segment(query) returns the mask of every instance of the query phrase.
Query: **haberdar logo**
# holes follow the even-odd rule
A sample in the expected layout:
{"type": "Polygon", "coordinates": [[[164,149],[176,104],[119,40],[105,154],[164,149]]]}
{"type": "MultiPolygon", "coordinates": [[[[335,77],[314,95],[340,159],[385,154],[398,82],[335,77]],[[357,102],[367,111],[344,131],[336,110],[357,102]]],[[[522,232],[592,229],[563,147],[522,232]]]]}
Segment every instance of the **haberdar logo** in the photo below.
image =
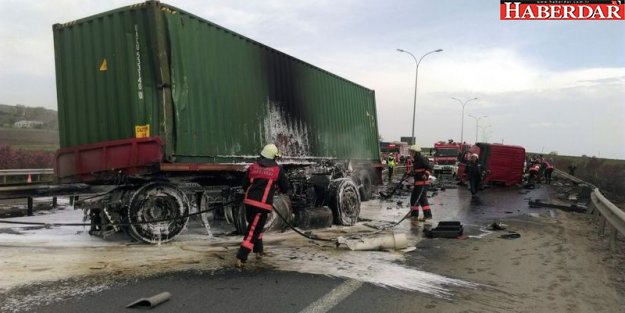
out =
{"type": "Polygon", "coordinates": [[[503,20],[625,20],[625,0],[515,0],[500,0],[500,19],[503,20]]]}

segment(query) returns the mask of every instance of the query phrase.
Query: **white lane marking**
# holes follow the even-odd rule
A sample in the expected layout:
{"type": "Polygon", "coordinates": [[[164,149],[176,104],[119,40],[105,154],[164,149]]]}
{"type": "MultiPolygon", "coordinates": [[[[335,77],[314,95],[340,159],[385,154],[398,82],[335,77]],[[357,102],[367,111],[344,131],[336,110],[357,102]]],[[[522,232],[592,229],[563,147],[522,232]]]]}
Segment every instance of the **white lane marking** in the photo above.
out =
{"type": "Polygon", "coordinates": [[[348,280],[343,283],[332,290],[325,295],[302,310],[300,313],[323,313],[327,312],[363,285],[363,281],[353,280],[348,280]]]}

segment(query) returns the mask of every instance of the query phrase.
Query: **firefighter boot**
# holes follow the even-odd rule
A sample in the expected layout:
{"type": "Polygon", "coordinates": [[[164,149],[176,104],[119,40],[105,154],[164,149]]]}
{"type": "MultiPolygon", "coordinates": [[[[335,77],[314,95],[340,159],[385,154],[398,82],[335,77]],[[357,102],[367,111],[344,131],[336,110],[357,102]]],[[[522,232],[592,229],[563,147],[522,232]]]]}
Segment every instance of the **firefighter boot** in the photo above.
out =
{"type": "Polygon", "coordinates": [[[424,210],[424,217],[423,219],[425,223],[425,225],[431,225],[432,215],[431,210],[424,210]]]}
{"type": "Polygon", "coordinates": [[[235,265],[235,267],[240,268],[244,268],[245,266],[245,261],[240,260],[242,259],[236,258],[235,265]]]}

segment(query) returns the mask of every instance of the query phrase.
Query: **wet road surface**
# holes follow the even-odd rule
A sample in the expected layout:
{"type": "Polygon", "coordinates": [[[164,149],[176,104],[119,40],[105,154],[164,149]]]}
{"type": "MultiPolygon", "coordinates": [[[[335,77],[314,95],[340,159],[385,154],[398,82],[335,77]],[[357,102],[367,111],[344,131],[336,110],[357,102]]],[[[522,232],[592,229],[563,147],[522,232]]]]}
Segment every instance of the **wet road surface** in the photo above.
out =
{"type": "MultiPolygon", "coordinates": [[[[304,239],[290,232],[266,234],[268,256],[261,262],[251,260],[244,270],[232,268],[233,257],[240,238],[217,236],[209,240],[201,227],[191,228],[174,242],[160,246],[129,245],[124,238],[113,239],[85,238],[75,230],[55,235],[55,244],[42,238],[34,241],[19,239],[20,235],[0,234],[0,261],[4,264],[0,278],[0,312],[132,312],[124,306],[141,297],[148,297],[163,291],[172,293],[171,300],[151,310],[157,312],[386,312],[616,312],[623,307],[624,274],[622,269],[623,252],[611,253],[594,231],[591,216],[548,209],[529,209],[528,199],[551,199],[551,188],[545,186],[528,192],[518,188],[490,188],[482,192],[480,205],[471,205],[469,192],[463,188],[439,190],[430,200],[434,215],[434,227],[438,221],[458,220],[464,224],[466,236],[460,239],[422,238],[423,224],[407,220],[396,227],[395,231],[406,235],[413,249],[403,251],[354,251],[304,239]],[[497,220],[507,225],[507,231],[488,231],[485,226],[497,220]],[[509,240],[498,237],[509,230],[517,231],[522,238],[509,240]]],[[[367,221],[355,228],[335,227],[314,233],[326,238],[374,230],[364,224],[383,225],[400,220],[408,210],[408,192],[387,200],[376,199],[363,203],[361,217],[367,221]]],[[[213,234],[223,234],[229,231],[213,227],[213,234]]]]}

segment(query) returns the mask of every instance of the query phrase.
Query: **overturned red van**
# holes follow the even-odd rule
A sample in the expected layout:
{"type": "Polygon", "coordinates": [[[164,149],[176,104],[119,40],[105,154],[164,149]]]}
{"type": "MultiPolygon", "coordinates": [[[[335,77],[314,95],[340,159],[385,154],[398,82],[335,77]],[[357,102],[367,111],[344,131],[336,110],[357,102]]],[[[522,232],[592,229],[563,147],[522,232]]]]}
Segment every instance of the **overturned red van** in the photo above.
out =
{"type": "Polygon", "coordinates": [[[502,184],[508,186],[521,183],[523,178],[525,155],[525,149],[520,146],[491,143],[477,143],[466,152],[462,158],[458,168],[458,179],[462,181],[466,180],[465,174],[465,165],[469,158],[468,156],[473,153],[478,154],[480,163],[485,170],[485,174],[483,184],[502,184]]]}

